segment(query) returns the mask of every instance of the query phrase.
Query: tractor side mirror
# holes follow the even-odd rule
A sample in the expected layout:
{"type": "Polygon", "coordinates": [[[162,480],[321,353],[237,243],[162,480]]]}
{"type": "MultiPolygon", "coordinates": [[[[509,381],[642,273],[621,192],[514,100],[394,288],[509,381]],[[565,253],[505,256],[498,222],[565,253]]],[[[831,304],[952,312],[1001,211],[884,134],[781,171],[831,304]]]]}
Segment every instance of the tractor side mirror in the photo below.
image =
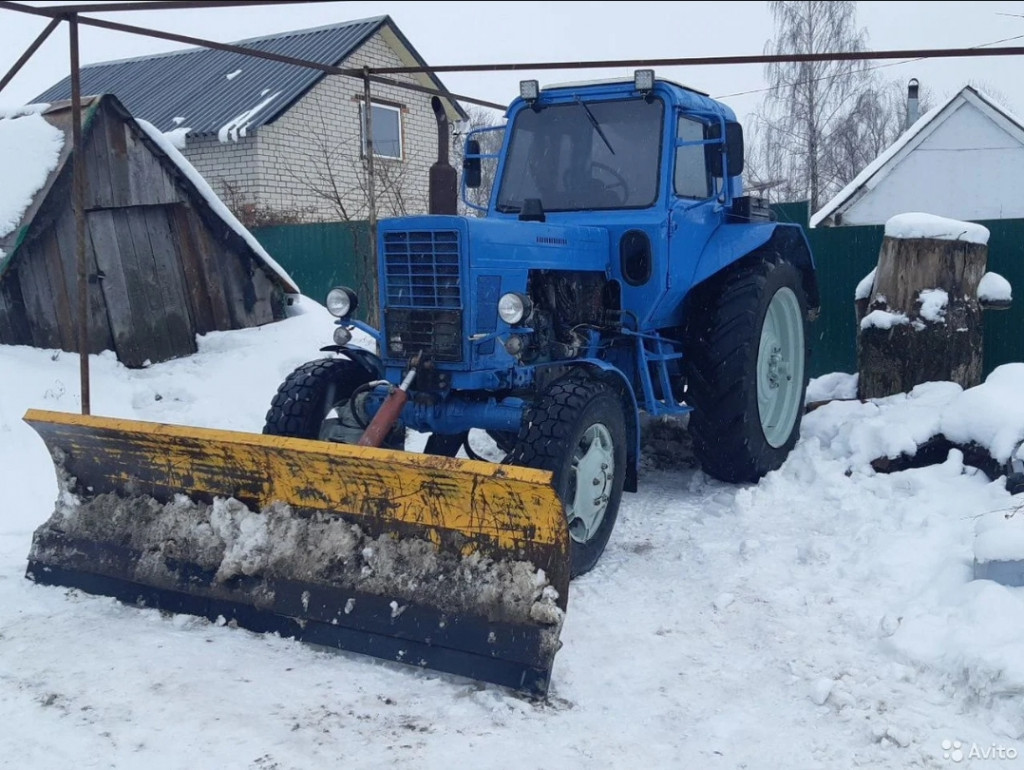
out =
{"type": "Polygon", "coordinates": [[[470,139],[466,141],[463,163],[463,169],[464,183],[467,188],[479,188],[482,183],[482,177],[481,158],[479,157],[481,150],[479,141],[474,139],[470,139]]]}
{"type": "MultiPolygon", "coordinates": [[[[719,177],[726,176],[730,177],[742,174],[744,167],[744,143],[742,126],[735,122],[726,122],[725,127],[725,144],[709,144],[705,146],[707,163],[712,176],[719,177]],[[728,158],[728,167],[723,175],[723,149],[728,158]]],[[[705,139],[710,140],[716,140],[721,138],[721,124],[713,123],[707,127],[705,139]]]]}

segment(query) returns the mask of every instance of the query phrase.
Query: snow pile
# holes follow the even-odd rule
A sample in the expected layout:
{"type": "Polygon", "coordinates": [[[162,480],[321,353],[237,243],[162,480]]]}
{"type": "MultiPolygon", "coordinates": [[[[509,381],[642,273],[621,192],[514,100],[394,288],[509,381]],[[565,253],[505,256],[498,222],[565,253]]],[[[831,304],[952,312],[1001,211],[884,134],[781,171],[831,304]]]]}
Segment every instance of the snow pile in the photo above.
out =
{"type": "Polygon", "coordinates": [[[977,294],[978,300],[983,303],[989,302],[994,303],[1009,304],[1012,300],[1012,286],[1002,275],[992,272],[986,272],[979,283],[977,294]]]}
{"type": "Polygon", "coordinates": [[[806,403],[812,403],[839,400],[857,399],[858,375],[839,372],[835,372],[813,379],[808,385],[806,395],[806,403]]]}
{"type": "Polygon", "coordinates": [[[933,323],[945,323],[945,319],[946,309],[948,305],[949,297],[947,291],[940,289],[928,289],[920,291],[918,299],[921,306],[919,311],[920,317],[926,321],[933,323]]]}
{"type": "Polygon", "coordinates": [[[854,296],[854,300],[865,300],[870,298],[873,288],[877,267],[871,270],[856,286],[854,296]]]}
{"type": "Polygon", "coordinates": [[[904,325],[911,322],[907,315],[901,312],[892,312],[881,309],[876,309],[867,314],[861,319],[860,328],[865,330],[871,328],[875,328],[887,330],[899,325],[904,325]]]}
{"type": "Polygon", "coordinates": [[[270,269],[274,271],[285,283],[295,288],[295,283],[284,269],[270,256],[256,239],[241,223],[220,199],[202,176],[163,133],[158,130],[149,122],[137,119],[137,123],[186,176],[190,180],[217,215],[242,238],[270,269]]]}
{"type": "Polygon", "coordinates": [[[941,432],[943,411],[964,391],[955,383],[925,383],[914,388],[912,392],[869,401],[836,401],[824,405],[805,416],[802,425],[802,437],[820,442],[830,458],[846,462],[849,469],[871,474],[870,463],[877,458],[896,458],[902,455],[914,456],[919,446],[941,432]]]}
{"type": "Polygon", "coordinates": [[[983,225],[917,212],[900,214],[892,217],[885,224],[885,236],[900,239],[919,239],[958,240],[983,245],[988,243],[990,233],[983,225]]]}
{"type": "Polygon", "coordinates": [[[975,562],[984,563],[999,561],[1024,561],[1024,501],[1020,507],[1009,511],[993,511],[979,518],[976,527],[976,536],[974,545],[975,562]]]}
{"type": "Polygon", "coordinates": [[[834,457],[848,457],[851,468],[862,468],[875,459],[915,455],[919,446],[934,437],[941,436],[958,445],[976,445],[986,450],[995,461],[1002,464],[1008,462],[1024,440],[1024,363],[1001,365],[982,384],[966,390],[951,382],[925,383],[916,387],[908,394],[900,394],[867,402],[837,402],[823,406],[804,417],[803,436],[815,438],[830,446],[834,457]]]}
{"type": "Polygon", "coordinates": [[[192,130],[191,127],[185,127],[179,126],[179,127],[163,133],[163,134],[171,144],[175,148],[182,151],[186,149],[187,145],[187,135],[192,130]]]}
{"type": "Polygon", "coordinates": [[[1006,463],[1017,451],[1024,439],[1024,363],[1014,363],[1001,366],[995,369],[981,385],[964,391],[955,397],[947,407],[942,410],[940,432],[952,441],[961,444],[973,443],[985,448],[998,463],[1006,463]]]}
{"type": "Polygon", "coordinates": [[[44,185],[49,176],[57,166],[64,143],[64,133],[46,121],[40,112],[48,105],[33,105],[25,109],[0,115],[0,167],[3,171],[3,180],[0,186],[0,239],[9,234],[17,227],[35,195],[44,185]]]}

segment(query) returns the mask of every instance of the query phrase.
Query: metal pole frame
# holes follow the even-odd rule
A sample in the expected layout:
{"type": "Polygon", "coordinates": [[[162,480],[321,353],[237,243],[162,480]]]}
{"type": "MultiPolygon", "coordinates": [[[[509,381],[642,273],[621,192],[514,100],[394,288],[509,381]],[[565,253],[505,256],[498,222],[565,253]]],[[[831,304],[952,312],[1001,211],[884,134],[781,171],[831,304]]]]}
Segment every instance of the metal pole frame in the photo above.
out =
{"type": "Polygon", "coordinates": [[[85,185],[86,181],[85,154],[83,143],[78,20],[76,13],[69,13],[66,18],[69,28],[71,78],[72,163],[73,185],[73,208],[76,238],[75,245],[77,268],[78,353],[80,361],[81,411],[83,415],[90,415],[91,409],[89,354],[89,281],[85,239],[85,185]]]}
{"type": "Polygon", "coordinates": [[[49,36],[61,22],[61,18],[53,18],[4,76],[0,81],[0,91],[2,91],[16,75],[49,36]]]}

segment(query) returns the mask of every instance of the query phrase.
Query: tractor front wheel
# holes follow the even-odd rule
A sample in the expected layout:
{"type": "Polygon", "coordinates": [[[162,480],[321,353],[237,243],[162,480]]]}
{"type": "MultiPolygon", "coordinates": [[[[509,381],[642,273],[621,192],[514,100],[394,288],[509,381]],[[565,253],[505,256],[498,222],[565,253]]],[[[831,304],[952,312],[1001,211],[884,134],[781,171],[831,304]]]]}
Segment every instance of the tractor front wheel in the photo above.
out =
{"type": "Polygon", "coordinates": [[[555,487],[565,507],[571,543],[571,577],[579,576],[593,568],[606,547],[616,520],[625,478],[627,433],[621,398],[614,387],[582,371],[556,380],[527,411],[515,445],[508,459],[510,463],[554,472],[555,487]]]}
{"type": "MultiPolygon", "coordinates": [[[[371,381],[374,377],[366,368],[351,360],[340,358],[325,358],[306,363],[294,370],[280,386],[265,417],[264,434],[349,443],[357,442],[364,428],[351,408],[351,400],[357,389],[371,381]]],[[[404,444],[404,428],[396,427],[385,442],[385,448],[402,449],[404,444]]]]}

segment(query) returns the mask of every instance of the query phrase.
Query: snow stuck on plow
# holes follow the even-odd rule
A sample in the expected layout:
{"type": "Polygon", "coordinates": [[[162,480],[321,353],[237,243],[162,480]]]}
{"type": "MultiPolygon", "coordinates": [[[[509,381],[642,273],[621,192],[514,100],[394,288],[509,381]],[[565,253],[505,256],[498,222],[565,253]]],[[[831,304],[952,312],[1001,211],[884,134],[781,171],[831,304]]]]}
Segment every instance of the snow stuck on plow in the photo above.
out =
{"type": "Polygon", "coordinates": [[[53,514],[34,534],[29,560],[29,577],[40,583],[72,586],[132,603],[226,620],[256,631],[275,631],[307,641],[496,682],[537,695],[546,689],[564,618],[564,602],[544,571],[526,558],[495,558],[479,550],[442,548],[429,539],[386,532],[374,536],[344,517],[322,512],[302,513],[279,501],[256,511],[234,498],[216,498],[210,504],[179,494],[165,504],[148,495],[106,493],[80,497],[81,484],[65,470],[62,452],[55,450],[54,457],[60,491],[53,514]]]}

